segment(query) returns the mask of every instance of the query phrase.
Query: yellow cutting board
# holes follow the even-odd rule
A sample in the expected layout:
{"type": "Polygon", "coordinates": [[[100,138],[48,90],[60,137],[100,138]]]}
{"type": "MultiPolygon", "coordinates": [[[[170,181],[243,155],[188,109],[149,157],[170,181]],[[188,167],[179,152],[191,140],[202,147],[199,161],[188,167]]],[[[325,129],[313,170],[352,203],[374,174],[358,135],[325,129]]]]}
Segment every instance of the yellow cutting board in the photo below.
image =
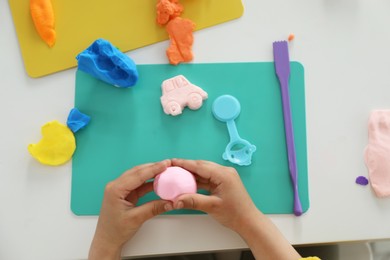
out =
{"type": "MultiPolygon", "coordinates": [[[[39,77],[77,66],[76,55],[85,49],[95,40],[99,38],[104,38],[108,40],[124,52],[168,39],[165,28],[156,24],[156,0],[52,0],[56,21],[57,42],[51,49],[40,38],[34,27],[30,13],[29,0],[9,0],[16,30],[27,74],[32,77],[39,77]]],[[[243,14],[243,6],[241,0],[180,0],[185,9],[182,17],[188,18],[195,22],[197,30],[238,18],[243,14]]]]}

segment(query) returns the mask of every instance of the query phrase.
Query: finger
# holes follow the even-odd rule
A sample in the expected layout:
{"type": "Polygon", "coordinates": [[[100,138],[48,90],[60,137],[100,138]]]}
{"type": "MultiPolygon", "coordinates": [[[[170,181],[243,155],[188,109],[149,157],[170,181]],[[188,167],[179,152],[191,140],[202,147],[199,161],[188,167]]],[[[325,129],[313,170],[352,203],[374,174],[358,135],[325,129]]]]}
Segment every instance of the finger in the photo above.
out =
{"type": "Polygon", "coordinates": [[[212,175],[217,175],[217,177],[220,173],[219,171],[224,167],[220,165],[209,161],[197,160],[192,160],[176,159],[172,159],[172,165],[181,167],[205,179],[210,179],[212,175]]]}
{"type": "Polygon", "coordinates": [[[134,208],[130,210],[130,214],[134,214],[136,221],[140,224],[144,223],[144,222],[153,217],[173,209],[173,207],[172,202],[168,201],[160,200],[154,200],[134,208]]]}
{"type": "Polygon", "coordinates": [[[147,182],[142,185],[135,190],[132,191],[126,198],[126,200],[133,203],[134,204],[136,204],[139,198],[143,197],[143,196],[152,191],[153,191],[153,182],[147,182]]]}
{"type": "Polygon", "coordinates": [[[159,162],[153,162],[151,163],[147,163],[135,166],[132,168],[124,172],[120,177],[121,179],[122,177],[125,178],[129,176],[127,175],[131,175],[135,172],[137,172],[141,170],[149,167],[159,162]]]}
{"type": "Polygon", "coordinates": [[[210,196],[199,194],[186,194],[179,196],[176,200],[173,205],[174,209],[182,209],[180,208],[199,210],[208,213],[212,213],[215,209],[219,208],[222,202],[223,201],[219,198],[214,196],[210,196]]]}
{"type": "Polygon", "coordinates": [[[197,183],[201,183],[208,184],[210,183],[210,180],[208,179],[203,178],[197,175],[195,177],[197,183]]]}
{"type": "Polygon", "coordinates": [[[120,177],[115,180],[114,181],[115,185],[119,187],[123,187],[123,185],[122,185],[126,179],[127,179],[136,172],[148,167],[149,167],[155,163],[145,163],[147,164],[138,165],[124,172],[120,177]]]}
{"type": "Polygon", "coordinates": [[[138,188],[137,187],[136,191],[138,198],[142,197],[148,193],[152,191],[153,191],[153,182],[148,182],[146,183],[145,183],[138,188]]]}
{"type": "Polygon", "coordinates": [[[142,169],[150,166],[154,164],[155,163],[145,163],[147,164],[138,165],[124,172],[120,177],[126,177],[127,175],[131,175],[134,171],[138,171],[142,169]]]}
{"type": "Polygon", "coordinates": [[[129,192],[139,187],[144,184],[147,180],[154,178],[157,175],[165,170],[167,170],[165,169],[171,165],[171,164],[170,160],[165,160],[160,162],[154,163],[145,167],[141,167],[136,170],[134,170],[130,173],[126,175],[120,180],[125,190],[129,192]]]}

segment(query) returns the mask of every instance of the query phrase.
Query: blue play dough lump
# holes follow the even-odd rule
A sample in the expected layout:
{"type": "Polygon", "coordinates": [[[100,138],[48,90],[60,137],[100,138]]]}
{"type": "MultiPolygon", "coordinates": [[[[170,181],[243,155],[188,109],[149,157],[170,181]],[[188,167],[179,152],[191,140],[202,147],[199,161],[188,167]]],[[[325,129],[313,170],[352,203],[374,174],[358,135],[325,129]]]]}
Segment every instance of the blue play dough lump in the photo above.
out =
{"type": "Polygon", "coordinates": [[[76,57],[78,61],[78,69],[79,69],[105,82],[118,87],[127,88],[135,85],[138,79],[138,72],[134,61],[126,55],[121,52],[107,40],[102,39],[98,39],[90,46],[76,57]]]}
{"type": "Polygon", "coordinates": [[[74,134],[75,133],[86,126],[90,121],[91,117],[87,115],[80,112],[77,108],[73,108],[70,112],[67,121],[67,125],[71,130],[74,134]]]}

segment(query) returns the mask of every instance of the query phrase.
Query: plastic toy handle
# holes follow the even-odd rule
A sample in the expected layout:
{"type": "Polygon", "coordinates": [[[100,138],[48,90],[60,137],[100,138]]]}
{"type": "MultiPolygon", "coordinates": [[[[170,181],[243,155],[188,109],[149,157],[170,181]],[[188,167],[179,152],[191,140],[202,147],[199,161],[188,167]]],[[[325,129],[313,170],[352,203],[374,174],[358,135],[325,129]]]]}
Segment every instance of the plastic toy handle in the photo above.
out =
{"type": "Polygon", "coordinates": [[[294,214],[297,216],[301,216],[303,213],[301,202],[300,203],[298,188],[296,184],[294,184],[294,214]]]}
{"type": "Polygon", "coordinates": [[[235,122],[234,120],[230,120],[226,122],[230,138],[230,143],[235,142],[241,140],[240,136],[239,135],[236,127],[235,122]]]}
{"type": "Polygon", "coordinates": [[[294,194],[294,214],[299,217],[303,212],[299,196],[297,176],[298,173],[297,168],[295,148],[293,130],[292,120],[289,91],[288,87],[289,87],[287,79],[281,80],[280,81],[283,108],[283,112],[285,128],[285,133],[287,146],[288,158],[288,162],[290,174],[293,186],[294,194]]]}

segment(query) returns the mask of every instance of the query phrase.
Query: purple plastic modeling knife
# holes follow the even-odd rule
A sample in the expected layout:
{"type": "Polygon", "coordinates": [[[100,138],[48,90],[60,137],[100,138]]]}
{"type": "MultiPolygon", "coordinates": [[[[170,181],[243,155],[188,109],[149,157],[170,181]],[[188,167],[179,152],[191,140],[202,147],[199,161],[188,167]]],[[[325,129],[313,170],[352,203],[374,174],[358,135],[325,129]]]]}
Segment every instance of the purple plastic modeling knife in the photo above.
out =
{"type": "Polygon", "coordinates": [[[286,41],[273,42],[273,48],[275,68],[276,74],[279,80],[281,89],[284,122],[288,156],[288,161],[290,174],[292,182],[294,194],[294,214],[297,216],[303,215],[301,203],[299,198],[298,183],[298,175],[294,139],[291,110],[290,102],[289,87],[290,65],[288,50],[288,45],[286,41]]]}

